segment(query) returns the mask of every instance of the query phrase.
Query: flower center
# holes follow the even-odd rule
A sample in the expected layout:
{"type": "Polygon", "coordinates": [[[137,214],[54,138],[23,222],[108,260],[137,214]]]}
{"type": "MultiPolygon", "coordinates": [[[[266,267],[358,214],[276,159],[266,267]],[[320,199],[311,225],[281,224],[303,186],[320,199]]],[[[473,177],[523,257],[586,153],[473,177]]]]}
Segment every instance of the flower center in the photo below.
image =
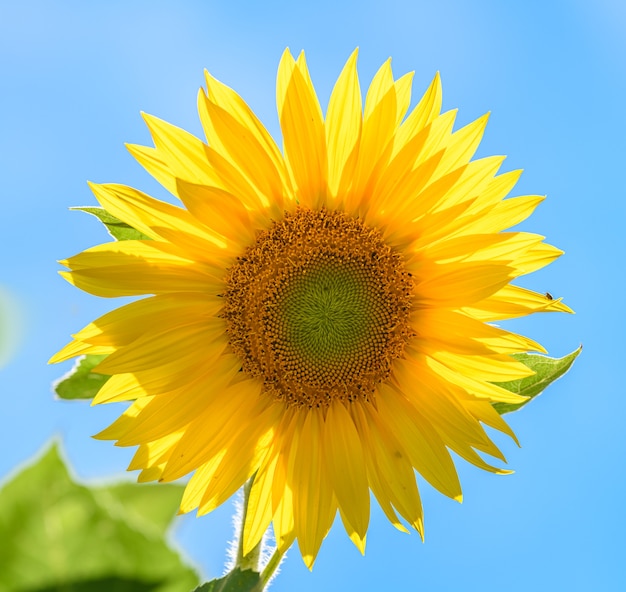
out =
{"type": "Polygon", "coordinates": [[[224,314],[231,347],[241,357],[243,372],[263,380],[265,392],[286,403],[301,406],[327,406],[335,397],[344,400],[372,399],[377,384],[389,377],[393,360],[401,356],[411,333],[408,320],[414,284],[399,254],[384,243],[379,232],[340,212],[298,209],[259,234],[256,241],[230,269],[226,281],[224,314]]]}

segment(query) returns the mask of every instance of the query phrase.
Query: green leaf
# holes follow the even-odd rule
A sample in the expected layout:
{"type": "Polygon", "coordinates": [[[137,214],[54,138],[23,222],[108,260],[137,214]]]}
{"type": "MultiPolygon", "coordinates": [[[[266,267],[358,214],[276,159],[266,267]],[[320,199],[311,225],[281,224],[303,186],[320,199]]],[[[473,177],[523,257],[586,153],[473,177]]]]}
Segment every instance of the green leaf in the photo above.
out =
{"type": "Polygon", "coordinates": [[[150,237],[137,230],[131,226],[108,213],[104,208],[98,207],[72,207],[71,210],[79,210],[93,215],[99,219],[106,227],[110,235],[117,240],[150,240],[150,237]]]}
{"type": "Polygon", "coordinates": [[[155,592],[160,586],[160,582],[147,582],[139,580],[118,578],[119,577],[107,577],[94,580],[87,580],[79,582],[72,582],[68,584],[46,586],[41,588],[31,589],[27,592],[130,592],[155,592]]]}
{"type": "Polygon", "coordinates": [[[93,368],[107,355],[96,355],[90,354],[79,358],[70,372],[53,385],[55,393],[62,399],[92,399],[104,384],[110,377],[110,376],[93,372],[93,368]]]}
{"type": "Polygon", "coordinates": [[[513,356],[519,361],[534,371],[534,375],[521,379],[507,382],[493,383],[511,392],[529,397],[528,401],[518,404],[492,403],[498,413],[503,414],[515,411],[527,404],[553,382],[565,374],[570,368],[575,360],[582,350],[582,346],[573,352],[561,358],[553,358],[537,354],[517,354],[513,356]]]}
{"type": "Polygon", "coordinates": [[[193,592],[262,592],[260,574],[252,570],[242,570],[236,568],[221,578],[212,580],[196,588],[193,592]]]}
{"type": "Polygon", "coordinates": [[[138,484],[130,482],[125,482],[101,487],[92,490],[98,502],[102,505],[110,508],[113,513],[123,514],[129,523],[144,531],[153,531],[155,535],[160,536],[164,535],[171,524],[172,518],[177,512],[184,490],[184,485],[168,484],[138,484]]]}
{"type": "Polygon", "coordinates": [[[93,488],[78,484],[71,478],[61,457],[58,445],[54,444],[34,463],[17,474],[0,489],[0,589],[15,592],[48,592],[118,590],[164,592],[188,592],[199,584],[197,575],[164,540],[164,515],[169,514],[171,521],[175,516],[182,493],[182,485],[175,500],[171,487],[163,489],[164,497],[160,499],[160,487],[150,487],[151,506],[156,509],[154,522],[149,513],[137,509],[144,494],[131,496],[131,501],[122,497],[130,492],[124,485],[93,488]]]}

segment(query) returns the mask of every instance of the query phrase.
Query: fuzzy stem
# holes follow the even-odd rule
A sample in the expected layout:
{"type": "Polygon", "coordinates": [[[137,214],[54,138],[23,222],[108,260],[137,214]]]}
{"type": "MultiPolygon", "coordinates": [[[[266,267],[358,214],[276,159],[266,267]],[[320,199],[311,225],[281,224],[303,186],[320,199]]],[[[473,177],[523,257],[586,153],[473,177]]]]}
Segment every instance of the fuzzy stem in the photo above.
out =
{"type": "Polygon", "coordinates": [[[269,581],[280,564],[284,555],[284,550],[282,553],[277,547],[273,553],[269,560],[260,577],[260,581],[263,591],[269,581]]]}

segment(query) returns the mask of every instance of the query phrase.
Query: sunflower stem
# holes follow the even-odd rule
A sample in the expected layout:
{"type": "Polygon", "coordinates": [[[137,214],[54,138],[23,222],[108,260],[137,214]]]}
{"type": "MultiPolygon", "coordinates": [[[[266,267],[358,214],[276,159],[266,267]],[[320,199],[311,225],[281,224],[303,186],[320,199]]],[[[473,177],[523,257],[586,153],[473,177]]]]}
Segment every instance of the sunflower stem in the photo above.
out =
{"type": "Polygon", "coordinates": [[[284,556],[285,551],[280,551],[278,547],[277,547],[272,554],[267,564],[263,570],[260,577],[261,589],[264,590],[269,581],[280,564],[284,556]]]}
{"type": "Polygon", "coordinates": [[[243,501],[242,516],[238,541],[237,549],[236,566],[243,570],[249,569],[257,572],[259,568],[259,561],[262,550],[262,540],[244,557],[244,528],[246,521],[250,493],[254,477],[253,477],[244,484],[243,493],[244,494],[243,501]]]}

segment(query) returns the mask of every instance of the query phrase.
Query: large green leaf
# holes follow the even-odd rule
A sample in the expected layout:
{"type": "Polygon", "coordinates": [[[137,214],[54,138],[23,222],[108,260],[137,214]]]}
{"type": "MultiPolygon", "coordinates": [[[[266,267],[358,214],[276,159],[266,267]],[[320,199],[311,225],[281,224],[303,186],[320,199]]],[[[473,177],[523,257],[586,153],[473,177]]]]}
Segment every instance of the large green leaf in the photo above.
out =
{"type": "Polygon", "coordinates": [[[142,233],[131,226],[108,213],[104,208],[98,207],[72,207],[71,210],[77,210],[86,212],[98,218],[106,227],[110,235],[117,240],[150,240],[150,237],[142,233]]]}
{"type": "Polygon", "coordinates": [[[153,484],[138,484],[130,482],[124,482],[91,489],[100,504],[110,508],[113,513],[123,514],[128,523],[145,532],[151,532],[156,536],[163,536],[171,525],[172,519],[178,509],[185,486],[167,483],[153,484]]]}
{"type": "Polygon", "coordinates": [[[88,580],[63,584],[62,587],[55,585],[41,587],[30,589],[27,592],[156,592],[159,588],[160,582],[149,582],[127,578],[109,577],[92,580],[88,580]]]}
{"type": "Polygon", "coordinates": [[[522,379],[495,384],[511,392],[529,397],[527,401],[519,404],[493,403],[494,408],[501,414],[512,412],[524,406],[543,391],[546,387],[566,373],[582,350],[582,346],[573,352],[561,358],[553,358],[537,354],[518,354],[513,357],[534,371],[534,375],[522,379]]]}
{"type": "Polygon", "coordinates": [[[195,589],[193,592],[262,592],[261,582],[259,573],[252,570],[242,570],[236,568],[224,577],[210,581],[195,589]]]}
{"type": "MultiPolygon", "coordinates": [[[[72,481],[55,443],[37,461],[17,474],[0,489],[0,590],[15,592],[53,592],[99,590],[129,590],[161,592],[188,592],[199,584],[196,574],[164,540],[165,516],[175,517],[183,486],[149,487],[150,508],[139,508],[148,499],[148,493],[130,493],[127,485],[91,488],[72,481]]],[[[142,490],[144,485],[133,485],[142,490]]]]}
{"type": "Polygon", "coordinates": [[[97,393],[110,376],[93,372],[93,368],[107,356],[89,354],[78,359],[71,371],[54,384],[54,391],[61,399],[92,399],[97,393]]]}

